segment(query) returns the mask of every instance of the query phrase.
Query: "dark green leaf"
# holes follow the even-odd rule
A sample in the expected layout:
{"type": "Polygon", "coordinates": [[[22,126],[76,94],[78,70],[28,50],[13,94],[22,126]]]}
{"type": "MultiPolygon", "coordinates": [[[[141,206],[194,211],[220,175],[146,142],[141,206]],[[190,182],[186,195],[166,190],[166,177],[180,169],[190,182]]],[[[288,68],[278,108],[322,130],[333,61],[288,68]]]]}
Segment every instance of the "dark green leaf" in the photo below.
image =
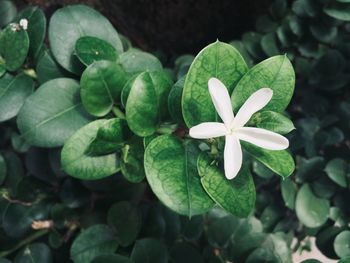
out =
{"type": "Polygon", "coordinates": [[[91,142],[96,136],[100,127],[106,124],[106,120],[98,120],[87,124],[89,125],[84,126],[71,136],[65,143],[61,153],[61,160],[62,168],[70,175],[77,178],[88,180],[99,179],[113,174],[120,170],[119,160],[115,153],[99,156],[89,156],[86,152],[91,142]]]}
{"type": "Polygon", "coordinates": [[[142,181],[144,179],[145,175],[143,160],[144,156],[144,149],[142,145],[139,143],[133,142],[129,145],[130,144],[126,145],[125,146],[122,150],[121,171],[125,179],[133,183],[138,183],[142,181]]]}
{"type": "Polygon", "coordinates": [[[341,3],[333,1],[328,5],[324,7],[324,12],[328,15],[334,18],[345,21],[350,21],[350,4],[348,3],[341,3]]]}
{"type": "Polygon", "coordinates": [[[83,109],[80,101],[79,92],[79,85],[75,80],[66,78],[59,78],[47,82],[41,86],[30,96],[26,100],[18,115],[17,121],[18,127],[23,137],[32,145],[43,147],[55,147],[60,146],[77,130],[88,122],[89,118],[83,109]]]}
{"type": "Polygon", "coordinates": [[[204,213],[212,207],[213,203],[200,184],[200,179],[197,170],[197,159],[199,150],[194,143],[189,141],[182,144],[180,140],[173,136],[169,135],[162,135],[150,142],[145,151],[145,170],[147,179],[153,191],[161,201],[173,210],[181,214],[191,216],[204,213]]]}
{"type": "Polygon", "coordinates": [[[108,254],[104,255],[100,255],[94,258],[91,262],[92,263],[133,263],[130,259],[124,256],[123,256],[116,254],[108,254]]]}
{"type": "Polygon", "coordinates": [[[3,183],[6,177],[7,173],[7,165],[5,160],[2,154],[0,152],[0,186],[3,183]]]}
{"type": "Polygon", "coordinates": [[[184,122],[183,118],[181,102],[182,96],[185,80],[185,76],[184,76],[175,83],[171,90],[169,94],[168,101],[168,106],[169,112],[171,116],[174,121],[180,124],[183,124],[184,122]]]}
{"type": "Polygon", "coordinates": [[[0,28],[1,28],[6,25],[13,20],[16,15],[17,11],[15,4],[12,1],[8,0],[3,0],[1,1],[0,2],[0,28]]]}
{"type": "Polygon", "coordinates": [[[46,244],[42,243],[32,243],[24,248],[19,254],[17,254],[15,258],[14,263],[52,263],[53,259],[52,254],[50,249],[46,244]]]}
{"type": "Polygon", "coordinates": [[[131,260],[136,263],[167,263],[168,261],[168,254],[167,249],[163,243],[162,243],[158,240],[149,238],[145,238],[137,241],[132,251],[131,256],[131,260]]]}
{"type": "Polygon", "coordinates": [[[48,51],[45,51],[44,53],[38,61],[38,62],[36,66],[36,71],[38,78],[39,82],[42,84],[47,81],[58,78],[64,77],[68,75],[69,73],[67,72],[57,64],[57,63],[52,57],[48,51]]]}
{"type": "Polygon", "coordinates": [[[208,89],[208,80],[213,77],[220,79],[228,89],[230,93],[247,70],[247,66],[243,58],[237,50],[233,46],[218,41],[209,45],[198,54],[192,64],[186,77],[182,100],[182,110],[184,119],[187,126],[191,127],[202,122],[213,121],[217,119],[214,107],[208,89]]]}
{"type": "Polygon", "coordinates": [[[294,210],[295,206],[295,200],[297,192],[297,187],[295,183],[289,178],[288,179],[282,180],[281,183],[281,191],[284,202],[286,206],[292,210],[294,210]]]}
{"type": "Polygon", "coordinates": [[[325,168],[325,171],[330,179],[342,187],[346,188],[348,184],[347,181],[347,164],[345,160],[339,158],[335,158],[328,162],[325,168]]]}

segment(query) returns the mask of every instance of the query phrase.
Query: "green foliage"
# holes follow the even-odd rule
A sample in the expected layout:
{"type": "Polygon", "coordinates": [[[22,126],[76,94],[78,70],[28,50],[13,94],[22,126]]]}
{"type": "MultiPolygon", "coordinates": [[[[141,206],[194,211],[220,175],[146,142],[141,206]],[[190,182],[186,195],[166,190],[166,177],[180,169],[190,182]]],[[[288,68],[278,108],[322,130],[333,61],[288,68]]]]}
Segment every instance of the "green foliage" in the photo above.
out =
{"type": "MultiPolygon", "coordinates": [[[[346,0],[298,0],[290,3],[284,0],[274,0],[268,12],[257,19],[255,31],[245,32],[240,40],[234,40],[227,44],[217,40],[196,54],[167,59],[160,53],[151,54],[132,47],[131,42],[117,32],[108,20],[95,10],[83,5],[66,6],[56,11],[48,18],[39,7],[28,7],[18,12],[11,1],[0,0],[0,262],[94,262],[151,262],[292,262],[292,254],[308,248],[308,239],[314,236],[318,248],[325,256],[345,262],[350,258],[349,205],[349,147],[350,119],[349,84],[350,59],[349,32],[350,2],[346,0]],[[234,180],[225,179],[223,166],[224,138],[196,140],[188,136],[188,128],[206,121],[220,121],[208,91],[208,81],[212,76],[220,79],[228,89],[235,114],[251,94],[260,88],[269,87],[274,91],[271,102],[252,116],[247,125],[286,135],[290,142],[290,150],[270,151],[242,142],[244,164],[234,180]],[[24,17],[28,22],[28,29],[19,23],[24,17]]],[[[319,262],[311,259],[303,262],[319,262]]]]}

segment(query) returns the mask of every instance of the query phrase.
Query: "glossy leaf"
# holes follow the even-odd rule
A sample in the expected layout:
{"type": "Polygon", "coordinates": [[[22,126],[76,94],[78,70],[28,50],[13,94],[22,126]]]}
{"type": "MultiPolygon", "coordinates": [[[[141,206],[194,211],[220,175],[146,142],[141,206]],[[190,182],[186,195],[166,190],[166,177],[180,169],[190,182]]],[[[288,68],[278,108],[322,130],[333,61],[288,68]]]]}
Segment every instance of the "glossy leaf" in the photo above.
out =
{"type": "Polygon", "coordinates": [[[213,121],[218,118],[215,111],[208,89],[208,80],[213,77],[220,79],[228,89],[230,93],[247,70],[247,66],[244,60],[238,51],[233,46],[217,41],[203,49],[196,57],[191,66],[186,77],[182,98],[182,110],[184,119],[187,126],[191,127],[202,122],[213,121]]]}
{"type": "Polygon", "coordinates": [[[105,41],[95,37],[85,36],[78,39],[75,45],[75,52],[79,59],[83,64],[87,66],[91,64],[96,61],[104,60],[113,61],[115,62],[118,58],[118,54],[115,48],[109,43],[105,41]]]}
{"type": "Polygon", "coordinates": [[[96,257],[104,254],[113,253],[117,248],[117,242],[114,235],[112,231],[108,226],[104,225],[97,224],[90,227],[82,231],[74,241],[70,249],[70,255],[72,260],[76,263],[83,263],[90,262],[96,257]]]}
{"type": "Polygon", "coordinates": [[[241,142],[244,149],[256,159],[267,167],[271,170],[284,178],[286,178],[294,172],[295,168],[295,164],[292,156],[285,150],[277,151],[267,150],[245,142],[241,142]]]}
{"type": "Polygon", "coordinates": [[[24,103],[25,99],[33,92],[34,87],[34,83],[32,79],[24,74],[20,74],[14,77],[9,74],[7,74],[0,79],[0,122],[8,120],[16,116],[24,103]]]}
{"type": "Polygon", "coordinates": [[[116,233],[117,233],[116,237],[118,242],[121,246],[128,246],[132,244],[136,239],[139,233],[141,226],[142,221],[141,214],[137,207],[128,202],[124,201],[115,204],[109,209],[107,217],[107,221],[110,226],[115,229],[116,233]]]}
{"type": "Polygon", "coordinates": [[[328,5],[324,7],[324,12],[328,15],[334,18],[345,21],[350,21],[350,5],[347,3],[341,3],[333,1],[328,5]]]}
{"type": "Polygon", "coordinates": [[[155,262],[160,263],[164,263],[168,262],[168,256],[167,249],[163,243],[156,239],[148,238],[137,240],[132,251],[131,256],[131,260],[136,263],[151,263],[155,262]]]}
{"type": "Polygon", "coordinates": [[[144,155],[144,151],[143,146],[139,143],[135,142],[131,142],[131,144],[127,144],[122,150],[121,169],[121,171],[125,179],[133,183],[138,183],[142,181],[145,177],[144,165],[143,163],[144,155]]]}
{"type": "Polygon", "coordinates": [[[283,115],[279,113],[271,111],[261,111],[259,112],[254,114],[250,120],[248,124],[249,125],[260,128],[270,130],[277,133],[282,134],[287,134],[293,130],[295,129],[293,123],[290,119],[283,115]]]}
{"type": "Polygon", "coordinates": [[[98,130],[95,138],[91,142],[89,146],[86,151],[87,154],[94,155],[98,155],[110,153],[119,149],[123,146],[123,144],[131,135],[130,131],[125,120],[117,118],[113,118],[106,121],[98,130]]]}
{"type": "Polygon", "coordinates": [[[310,188],[309,184],[304,184],[300,189],[297,194],[295,207],[297,216],[301,223],[308,227],[313,228],[320,227],[325,223],[328,218],[329,214],[329,209],[330,207],[329,200],[321,198],[316,197],[310,188]]]}
{"type": "Polygon", "coordinates": [[[83,5],[70,5],[57,10],[53,15],[50,20],[48,33],[51,49],[55,58],[62,67],[71,72],[77,74],[81,73],[82,67],[78,59],[74,54],[75,43],[80,38],[84,36],[91,36],[99,38],[106,41],[112,45],[118,52],[122,52],[122,44],[118,34],[108,20],[98,12],[91,8],[83,5]]]}
{"type": "Polygon", "coordinates": [[[330,179],[342,187],[346,188],[348,184],[347,179],[347,172],[348,166],[345,160],[339,158],[335,158],[328,162],[325,168],[325,171],[330,179]]]}
{"type": "Polygon", "coordinates": [[[239,82],[233,92],[231,98],[231,99],[235,113],[252,94],[256,91],[262,88],[267,87],[273,90],[273,96],[270,102],[264,108],[264,110],[269,110],[278,112],[282,112],[288,105],[294,92],[295,74],[291,63],[286,56],[275,56],[261,62],[249,70],[239,82]]]}
{"type": "Polygon", "coordinates": [[[7,26],[4,30],[0,32],[0,54],[4,60],[6,69],[10,71],[14,71],[21,67],[25,60],[27,56],[29,48],[29,38],[26,30],[23,29],[17,24],[14,23],[7,26]]]}
{"type": "Polygon", "coordinates": [[[22,136],[32,145],[42,147],[55,147],[60,146],[77,130],[84,125],[89,122],[89,118],[86,112],[83,110],[79,95],[79,85],[75,80],[66,78],[59,78],[47,82],[41,86],[30,96],[26,100],[18,115],[17,124],[22,136]]]}
{"type": "Polygon", "coordinates": [[[99,156],[92,156],[86,153],[87,150],[91,142],[96,136],[100,127],[106,124],[106,120],[97,120],[86,125],[81,128],[68,139],[65,143],[61,153],[61,164],[63,169],[71,176],[82,179],[89,180],[99,179],[113,174],[120,170],[119,160],[115,153],[99,156]]]}
{"type": "Polygon", "coordinates": [[[243,167],[235,179],[231,180],[226,179],[222,170],[215,165],[211,164],[209,159],[203,154],[199,156],[197,166],[202,186],[211,198],[220,206],[228,212],[239,217],[247,217],[253,210],[255,203],[256,195],[254,182],[251,174],[247,167],[243,167]]]}
{"type": "Polygon", "coordinates": [[[133,74],[140,73],[144,71],[162,71],[163,69],[162,65],[158,58],[151,54],[135,49],[131,49],[123,53],[119,56],[118,63],[120,63],[126,72],[133,74]]]}
{"type": "Polygon", "coordinates": [[[153,191],[162,202],[170,208],[178,213],[185,215],[192,216],[197,214],[201,214],[207,211],[213,206],[213,202],[205,192],[200,183],[200,179],[197,170],[197,158],[200,151],[193,142],[185,142],[183,145],[180,140],[173,136],[169,135],[162,135],[151,141],[147,147],[145,153],[145,170],[147,179],[153,191]]]}
{"type": "Polygon", "coordinates": [[[167,101],[168,95],[171,88],[172,82],[164,72],[143,72],[133,82],[127,101],[125,111],[127,121],[130,129],[137,135],[143,137],[151,135],[156,131],[159,122],[162,116],[166,115],[167,101]]]}
{"type": "Polygon", "coordinates": [[[120,65],[119,65],[114,62],[107,61],[96,61],[87,68],[82,75],[80,83],[81,85],[81,97],[84,108],[91,114],[98,117],[104,116],[110,112],[114,104],[120,101],[120,97],[122,89],[127,79],[126,74],[120,65]]]}
{"type": "Polygon", "coordinates": [[[18,23],[20,19],[27,19],[28,23],[27,34],[28,32],[29,42],[30,42],[29,47],[29,53],[28,51],[29,56],[34,59],[37,58],[42,47],[44,40],[46,32],[46,19],[45,15],[43,11],[37,7],[28,7],[21,11],[18,15],[18,23]]]}

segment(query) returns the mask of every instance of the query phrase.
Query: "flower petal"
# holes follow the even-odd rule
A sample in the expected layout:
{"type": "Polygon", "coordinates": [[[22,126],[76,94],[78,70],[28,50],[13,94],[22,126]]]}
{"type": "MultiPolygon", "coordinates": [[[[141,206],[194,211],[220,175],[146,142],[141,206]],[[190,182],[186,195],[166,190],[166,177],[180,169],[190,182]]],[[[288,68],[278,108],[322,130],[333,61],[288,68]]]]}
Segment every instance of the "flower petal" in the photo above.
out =
{"type": "Polygon", "coordinates": [[[270,100],[271,100],[273,93],[272,89],[268,88],[262,88],[252,94],[245,102],[239,110],[234,120],[233,125],[235,127],[243,127],[249,120],[253,114],[260,110],[267,105],[270,100]]]}
{"type": "Polygon", "coordinates": [[[227,134],[227,130],[224,124],[223,123],[213,122],[205,122],[198,125],[194,126],[189,130],[189,134],[192,138],[203,139],[213,138],[223,136],[227,134]]]}
{"type": "Polygon", "coordinates": [[[227,89],[223,83],[218,79],[214,78],[210,78],[208,82],[209,93],[210,93],[212,100],[217,112],[222,120],[226,126],[226,127],[230,127],[234,118],[230,96],[227,89]]]}
{"type": "Polygon", "coordinates": [[[225,175],[227,179],[233,179],[238,173],[241,168],[242,164],[242,151],[241,146],[239,140],[236,136],[232,135],[227,135],[225,139],[224,160],[224,165],[225,175]]]}
{"type": "Polygon", "coordinates": [[[282,150],[288,148],[289,144],[289,143],[288,139],[281,135],[274,132],[259,128],[247,127],[243,127],[238,129],[235,133],[236,136],[241,140],[243,140],[258,146],[265,149],[272,150],[282,150]]]}

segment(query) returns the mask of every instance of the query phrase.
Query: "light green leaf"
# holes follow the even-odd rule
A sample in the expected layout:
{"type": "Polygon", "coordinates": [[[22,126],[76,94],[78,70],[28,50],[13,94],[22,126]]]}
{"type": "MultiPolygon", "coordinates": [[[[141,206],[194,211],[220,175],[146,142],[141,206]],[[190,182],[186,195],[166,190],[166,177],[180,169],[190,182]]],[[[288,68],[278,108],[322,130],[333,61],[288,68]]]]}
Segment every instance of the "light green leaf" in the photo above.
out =
{"type": "Polygon", "coordinates": [[[14,263],[52,263],[53,259],[52,254],[50,249],[46,244],[42,243],[32,243],[27,246],[21,251],[17,254],[15,258],[14,263]]]}
{"type": "Polygon", "coordinates": [[[333,1],[328,5],[325,6],[324,9],[323,9],[326,14],[334,18],[345,21],[350,21],[350,4],[346,2],[341,3],[337,2],[339,3],[333,1]]]}
{"type": "Polygon", "coordinates": [[[243,58],[237,50],[231,45],[217,41],[203,49],[196,57],[191,66],[186,77],[182,98],[182,110],[184,119],[187,126],[191,127],[202,122],[213,121],[218,118],[208,90],[208,80],[213,77],[220,79],[228,89],[230,93],[248,69],[246,64],[243,58]]]}
{"type": "Polygon", "coordinates": [[[163,135],[152,140],[146,148],[144,161],[146,176],[149,183],[153,191],[162,202],[170,208],[178,213],[185,215],[192,216],[197,214],[201,214],[207,211],[213,206],[213,202],[205,192],[200,183],[200,179],[197,170],[197,158],[199,153],[199,149],[192,141],[188,141],[182,144],[180,140],[173,136],[169,135],[163,135]]]}
{"type": "Polygon", "coordinates": [[[264,108],[264,110],[269,110],[278,112],[282,112],[288,105],[294,92],[295,74],[291,63],[286,56],[280,56],[272,57],[261,62],[249,70],[241,79],[233,91],[231,99],[235,113],[250,96],[256,91],[262,88],[267,87],[273,89],[273,96],[270,102],[264,108]]]}
{"type": "Polygon", "coordinates": [[[88,66],[82,75],[80,85],[81,83],[81,96],[82,102],[86,110],[92,115],[100,117],[109,113],[114,105],[119,102],[122,89],[127,80],[127,76],[121,66],[114,62],[103,60],[105,61],[97,61],[88,66]]]}
{"type": "Polygon", "coordinates": [[[65,143],[61,153],[61,163],[63,170],[67,172],[70,175],[77,178],[88,180],[93,180],[109,176],[120,170],[119,161],[115,153],[99,156],[91,156],[85,153],[91,142],[96,136],[99,129],[101,127],[106,123],[106,120],[96,120],[81,128],[68,139],[65,143]]]}
{"type": "Polygon", "coordinates": [[[334,249],[336,253],[340,258],[344,258],[350,256],[350,245],[349,247],[350,241],[350,231],[348,230],[344,230],[346,231],[343,231],[337,235],[334,241],[334,249]]]}
{"type": "Polygon", "coordinates": [[[122,52],[122,44],[118,34],[109,21],[97,11],[89,7],[82,5],[71,5],[62,8],[56,11],[51,18],[49,25],[48,35],[49,35],[50,46],[54,56],[60,65],[67,70],[76,74],[80,74],[82,67],[77,57],[74,54],[75,43],[80,37],[87,36],[91,36],[99,38],[106,41],[112,45],[118,52],[122,52]]]}
{"type": "Polygon", "coordinates": [[[171,88],[172,82],[164,72],[155,71],[153,72],[146,72],[142,73],[133,81],[126,105],[125,111],[126,119],[131,130],[137,135],[143,137],[148,136],[154,133],[162,116],[164,116],[167,112],[167,100],[169,92],[171,88]]]}
{"type": "Polygon", "coordinates": [[[237,176],[232,180],[226,179],[223,171],[216,166],[210,163],[210,161],[205,154],[201,154],[198,159],[197,166],[202,186],[212,199],[220,206],[226,210],[226,211],[239,217],[247,217],[254,208],[256,196],[254,182],[251,173],[247,167],[243,167],[237,176]]]}
{"type": "Polygon", "coordinates": [[[75,45],[75,52],[79,59],[83,64],[87,66],[91,64],[96,61],[104,60],[113,61],[115,62],[118,58],[118,54],[115,48],[109,43],[101,39],[95,37],[85,36],[78,39],[75,45]]]}
{"type": "Polygon", "coordinates": [[[330,179],[342,187],[346,188],[348,184],[347,179],[347,164],[345,160],[339,158],[335,158],[328,162],[325,168],[325,171],[330,179]]]}
{"type": "Polygon", "coordinates": [[[286,178],[292,174],[295,169],[295,164],[292,156],[285,150],[277,151],[267,150],[245,142],[241,142],[244,149],[256,159],[260,162],[266,166],[271,170],[284,178],[286,178]]]}
{"type": "Polygon", "coordinates": [[[110,226],[115,229],[116,233],[117,233],[116,237],[118,242],[121,246],[128,246],[132,244],[136,239],[138,235],[141,228],[142,219],[141,217],[141,213],[136,206],[134,206],[127,201],[123,201],[115,204],[109,209],[107,217],[107,221],[110,226]]]}
{"type": "Polygon", "coordinates": [[[277,133],[282,134],[287,134],[290,132],[295,129],[293,122],[290,119],[283,115],[283,114],[271,111],[261,111],[256,113],[255,113],[250,120],[248,124],[249,125],[264,129],[270,130],[277,133]]]}
{"type": "Polygon", "coordinates": [[[4,60],[6,69],[9,71],[15,71],[22,66],[27,56],[29,48],[29,38],[26,30],[23,30],[18,24],[14,24],[14,23],[7,26],[4,30],[0,32],[0,55],[4,60]]]}
{"type": "Polygon", "coordinates": [[[47,82],[41,86],[30,96],[26,100],[18,115],[17,122],[18,127],[23,137],[32,145],[42,147],[55,147],[60,146],[77,130],[84,125],[89,122],[89,118],[81,105],[79,94],[79,85],[75,80],[66,78],[59,78],[47,82]]]}
{"type": "Polygon", "coordinates": [[[112,229],[105,225],[93,225],[87,229],[83,230],[74,241],[71,247],[70,251],[71,259],[76,263],[85,263],[90,262],[96,257],[104,254],[113,253],[117,248],[117,242],[114,235],[112,229]]]}
{"type": "Polygon", "coordinates": [[[27,31],[29,38],[29,50],[28,54],[34,59],[37,58],[42,47],[44,41],[46,30],[46,19],[45,15],[43,11],[37,7],[28,7],[20,12],[17,17],[18,17],[18,21],[19,23],[20,19],[24,19],[24,18],[28,20],[28,26],[27,31]]]}
{"type": "Polygon", "coordinates": [[[131,49],[123,53],[119,56],[118,63],[120,63],[126,72],[133,74],[138,73],[140,73],[144,71],[162,71],[163,69],[162,65],[158,58],[153,55],[152,54],[135,49],[131,49]]]}
{"type": "Polygon", "coordinates": [[[108,154],[121,148],[126,140],[132,135],[129,129],[125,120],[117,118],[113,118],[106,121],[98,130],[95,138],[91,142],[86,152],[87,154],[94,155],[108,154]]]}
{"type": "Polygon", "coordinates": [[[22,74],[17,75],[16,77],[13,77],[9,74],[5,74],[0,80],[0,122],[8,120],[16,116],[24,103],[25,99],[33,92],[34,87],[34,83],[32,79],[26,75],[22,74]]]}
{"type": "Polygon", "coordinates": [[[316,197],[310,188],[309,184],[304,184],[300,189],[297,194],[295,206],[297,216],[301,223],[310,228],[314,228],[322,226],[328,219],[330,207],[329,200],[321,198],[316,197]]]}
{"type": "Polygon", "coordinates": [[[131,256],[131,260],[136,263],[167,263],[168,261],[168,254],[167,249],[163,243],[156,239],[148,238],[143,238],[145,239],[138,240],[135,245],[132,251],[131,256]]]}

